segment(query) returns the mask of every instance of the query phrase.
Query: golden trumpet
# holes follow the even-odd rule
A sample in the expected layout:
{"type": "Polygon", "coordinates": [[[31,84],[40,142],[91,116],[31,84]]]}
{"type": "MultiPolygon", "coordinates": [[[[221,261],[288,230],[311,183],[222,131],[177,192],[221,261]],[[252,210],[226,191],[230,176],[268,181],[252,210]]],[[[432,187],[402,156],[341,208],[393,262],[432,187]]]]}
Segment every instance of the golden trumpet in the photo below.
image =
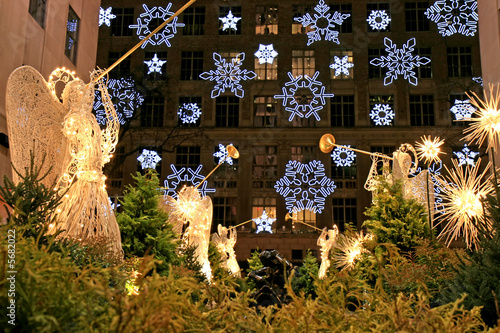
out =
{"type": "Polygon", "coordinates": [[[328,133],[322,136],[320,140],[319,145],[320,150],[324,153],[328,153],[332,151],[334,147],[339,147],[347,149],[364,154],[370,155],[373,156],[377,156],[388,159],[393,160],[393,158],[386,155],[377,153],[373,153],[357,149],[345,146],[339,145],[335,143],[335,138],[332,134],[328,133]]]}
{"type": "Polygon", "coordinates": [[[225,157],[199,184],[194,188],[196,189],[204,183],[209,177],[219,166],[223,164],[228,157],[230,157],[234,159],[238,159],[240,155],[238,150],[231,144],[226,146],[227,155],[225,157]]]}

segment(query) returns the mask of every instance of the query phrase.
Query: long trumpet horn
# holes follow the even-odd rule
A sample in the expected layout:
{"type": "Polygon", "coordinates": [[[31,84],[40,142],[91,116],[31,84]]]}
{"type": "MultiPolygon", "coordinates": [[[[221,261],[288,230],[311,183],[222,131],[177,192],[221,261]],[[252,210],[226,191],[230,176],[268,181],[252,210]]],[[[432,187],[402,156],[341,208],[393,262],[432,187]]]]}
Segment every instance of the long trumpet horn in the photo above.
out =
{"type": "Polygon", "coordinates": [[[319,145],[320,150],[324,153],[328,153],[332,151],[334,147],[339,147],[343,148],[364,154],[365,154],[373,156],[378,156],[387,159],[393,160],[393,158],[383,154],[377,153],[373,153],[353,148],[336,144],[335,139],[333,135],[329,133],[327,133],[322,136],[320,140],[319,145]]]}
{"type": "Polygon", "coordinates": [[[209,178],[209,177],[219,166],[223,164],[228,157],[230,157],[234,159],[238,159],[240,155],[238,150],[231,144],[227,146],[226,147],[227,154],[222,161],[220,161],[218,165],[194,188],[197,189],[209,178]]]}

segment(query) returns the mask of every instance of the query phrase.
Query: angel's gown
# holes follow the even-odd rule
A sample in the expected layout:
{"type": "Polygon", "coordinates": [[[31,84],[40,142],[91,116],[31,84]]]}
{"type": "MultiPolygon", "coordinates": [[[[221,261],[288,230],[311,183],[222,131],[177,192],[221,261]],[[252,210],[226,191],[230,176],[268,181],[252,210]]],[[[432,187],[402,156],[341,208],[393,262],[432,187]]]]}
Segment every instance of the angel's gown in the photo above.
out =
{"type": "Polygon", "coordinates": [[[319,269],[318,274],[319,279],[323,279],[326,275],[326,273],[331,264],[329,257],[330,252],[332,248],[338,234],[338,229],[334,224],[334,228],[327,231],[325,227],[317,240],[317,244],[320,248],[321,252],[321,264],[319,269]]]}

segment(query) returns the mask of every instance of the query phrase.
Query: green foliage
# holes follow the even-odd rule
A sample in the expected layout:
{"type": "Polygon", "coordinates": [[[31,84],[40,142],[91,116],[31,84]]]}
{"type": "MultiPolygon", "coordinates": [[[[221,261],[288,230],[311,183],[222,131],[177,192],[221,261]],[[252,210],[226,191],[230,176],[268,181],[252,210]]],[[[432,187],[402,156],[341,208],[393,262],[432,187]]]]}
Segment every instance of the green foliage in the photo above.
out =
{"type": "Polygon", "coordinates": [[[319,268],[316,257],[308,250],[305,258],[304,258],[302,266],[297,269],[295,274],[292,280],[292,287],[295,293],[304,293],[304,295],[309,295],[312,297],[316,297],[316,282],[318,279],[318,274],[319,268]]]}
{"type": "MultiPolygon", "coordinates": [[[[246,269],[247,273],[258,270],[264,267],[259,257],[259,256],[261,252],[258,248],[256,250],[252,252],[250,258],[247,259],[248,265],[250,266],[246,269]]],[[[256,289],[256,285],[253,279],[249,278],[247,274],[245,279],[247,285],[249,289],[256,289]]]]}

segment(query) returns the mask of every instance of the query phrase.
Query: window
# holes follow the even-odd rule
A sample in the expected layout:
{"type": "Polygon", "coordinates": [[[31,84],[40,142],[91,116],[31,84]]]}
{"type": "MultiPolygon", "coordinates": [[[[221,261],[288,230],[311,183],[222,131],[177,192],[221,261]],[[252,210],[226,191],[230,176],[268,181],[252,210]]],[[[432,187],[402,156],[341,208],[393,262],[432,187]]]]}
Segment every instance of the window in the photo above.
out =
{"type": "MultiPolygon", "coordinates": [[[[303,260],[303,250],[301,249],[292,249],[291,252],[291,259],[292,261],[296,260],[300,261],[303,260]]],[[[295,224],[294,227],[295,229],[295,224]]]]}
{"type": "Polygon", "coordinates": [[[203,71],[203,55],[204,57],[203,51],[181,51],[181,80],[203,80],[199,76],[203,71]]]}
{"type": "MultiPolygon", "coordinates": [[[[432,61],[425,65],[419,65],[421,66],[415,68],[416,70],[416,74],[418,78],[432,78],[432,69],[431,65],[432,61]]],[[[416,48],[415,50],[415,54],[419,55],[421,57],[426,57],[432,60],[431,55],[431,48],[416,48]]]]}
{"type": "Polygon", "coordinates": [[[221,20],[220,19],[225,17],[229,14],[230,10],[231,12],[234,17],[241,18],[241,7],[239,6],[233,6],[229,7],[220,7],[219,13],[219,35],[241,35],[241,21],[243,20],[239,19],[236,23],[236,30],[232,28],[227,28],[223,31],[223,21],[221,20]]]}
{"type": "Polygon", "coordinates": [[[292,74],[295,78],[300,75],[308,75],[309,77],[313,77],[315,70],[315,65],[314,50],[292,50],[292,74]]]}
{"type": "Polygon", "coordinates": [[[388,156],[392,156],[393,152],[397,149],[396,148],[395,146],[371,146],[370,148],[370,152],[375,153],[379,153],[384,154],[388,156]]]}
{"type": "Polygon", "coordinates": [[[275,181],[277,178],[277,146],[254,146],[253,149],[253,162],[252,167],[253,187],[258,188],[274,188],[275,181]]]}
{"type": "Polygon", "coordinates": [[[176,150],[176,162],[175,164],[178,168],[183,167],[195,169],[200,165],[200,146],[179,146],[176,150]]]}
{"type": "Polygon", "coordinates": [[[278,5],[272,5],[268,6],[256,6],[256,34],[259,35],[278,34],[278,5]]]}
{"type": "Polygon", "coordinates": [[[434,114],[434,110],[433,95],[409,95],[410,105],[410,116],[411,126],[433,126],[435,123],[434,114]]]}
{"type": "Polygon", "coordinates": [[[383,49],[368,49],[368,74],[370,79],[378,79],[386,77],[387,69],[386,67],[376,66],[371,64],[370,61],[376,58],[380,58],[383,55],[385,55],[385,50],[383,49]]]}
{"type": "MultiPolygon", "coordinates": [[[[269,197],[265,198],[259,197],[255,197],[254,199],[253,197],[252,215],[252,219],[258,218],[258,217],[262,216],[264,209],[266,212],[267,216],[272,218],[276,218],[276,198],[272,197],[272,198],[269,197]]],[[[273,229],[275,229],[277,225],[273,224],[273,229]]]]}
{"type": "Polygon", "coordinates": [[[112,36],[132,36],[134,31],[128,27],[134,24],[134,8],[117,8],[113,7],[112,12],[116,17],[111,22],[110,28],[110,32],[112,36]]]}
{"type": "Polygon", "coordinates": [[[231,63],[235,58],[236,62],[236,63],[240,63],[242,60],[240,54],[240,52],[232,51],[230,52],[219,52],[219,54],[221,57],[221,58],[225,59],[226,63],[231,63]]]}
{"type": "Polygon", "coordinates": [[[160,51],[154,52],[146,51],[145,53],[145,57],[144,61],[149,61],[153,59],[156,54],[157,59],[160,60],[165,61],[161,67],[160,69],[161,73],[156,71],[151,71],[148,75],[149,70],[149,66],[145,63],[144,64],[144,78],[147,80],[151,80],[158,81],[165,80],[167,76],[167,52],[165,51],[160,51]]]}
{"type": "MultiPolygon", "coordinates": [[[[111,71],[109,72],[109,76],[113,78],[119,78],[132,75],[131,74],[130,67],[130,57],[127,57],[121,62],[111,71]]],[[[108,66],[111,66],[113,64],[122,57],[125,53],[126,52],[109,52],[108,59],[108,66]]]]}
{"type": "Polygon", "coordinates": [[[313,13],[314,11],[313,6],[309,5],[293,5],[292,10],[293,15],[292,26],[292,34],[305,34],[314,30],[314,29],[311,28],[311,24],[306,27],[303,26],[302,23],[295,21],[295,17],[296,18],[300,17],[301,18],[307,13],[313,13]]]}
{"type": "MultiPolygon", "coordinates": [[[[371,12],[374,11],[380,10],[385,12],[389,17],[389,19],[391,15],[390,10],[390,4],[388,3],[367,3],[367,18],[368,18],[371,12]]],[[[381,30],[372,29],[370,25],[367,22],[367,31],[370,32],[378,32],[381,30]]],[[[386,28],[381,31],[387,32],[391,32],[391,21],[389,21],[389,23],[386,28]]],[[[379,23],[381,22],[380,18],[375,22],[379,23]]]]}
{"type": "Polygon", "coordinates": [[[205,7],[190,7],[184,10],[183,17],[183,22],[185,25],[182,30],[183,36],[194,35],[204,35],[205,13],[205,7]]]}
{"type": "Polygon", "coordinates": [[[237,201],[237,197],[215,197],[212,199],[213,205],[213,215],[212,232],[217,232],[217,228],[219,224],[226,227],[236,225],[237,201]]]}
{"type": "Polygon", "coordinates": [[[355,119],[354,96],[352,95],[347,95],[343,96],[339,95],[335,95],[331,100],[331,127],[355,127],[355,119]]]}
{"type": "Polygon", "coordinates": [[[471,47],[448,47],[447,50],[448,74],[448,77],[472,77],[472,60],[471,47]]]}
{"type": "Polygon", "coordinates": [[[31,15],[38,23],[43,29],[44,27],[45,14],[46,4],[46,0],[30,0],[29,5],[29,12],[31,15]]]}
{"type": "Polygon", "coordinates": [[[220,127],[239,127],[239,98],[234,96],[220,96],[216,98],[215,122],[215,126],[220,127]]]}
{"type": "MultiPolygon", "coordinates": [[[[347,188],[352,189],[356,188],[357,169],[356,162],[358,156],[356,156],[353,163],[349,166],[341,167],[343,166],[337,166],[332,160],[331,169],[331,178],[334,179],[335,183],[339,189],[342,188],[347,188]]],[[[342,159],[346,157],[345,152],[339,155],[342,159]]],[[[351,147],[354,148],[356,147],[351,147]]]]}
{"type": "Polygon", "coordinates": [[[77,49],[78,43],[79,22],[80,20],[70,5],[69,10],[67,24],[66,34],[66,38],[65,55],[70,59],[72,63],[76,64],[77,49]]]}
{"type": "Polygon", "coordinates": [[[330,9],[329,13],[333,15],[336,11],[342,14],[350,14],[350,16],[344,20],[342,24],[340,26],[338,25],[334,25],[336,26],[332,29],[338,31],[341,33],[352,33],[352,5],[350,4],[330,4],[330,9]]]}
{"type": "MultiPolygon", "coordinates": [[[[369,96],[370,108],[370,114],[372,109],[374,109],[375,105],[380,104],[385,105],[389,105],[390,109],[395,113],[394,108],[394,96],[392,95],[371,95],[369,96]]],[[[370,120],[371,126],[388,126],[382,119],[381,124],[376,124],[372,118],[370,116],[370,120]]],[[[389,123],[390,121],[390,126],[393,126],[395,123],[395,119],[386,118],[389,123]]],[[[384,111],[379,111],[381,112],[378,112],[379,117],[385,117],[386,115],[384,111]]]]}
{"type": "Polygon", "coordinates": [[[277,103],[273,96],[254,96],[254,127],[276,127],[276,107],[277,103]]]}
{"type": "MultiPolygon", "coordinates": [[[[346,55],[348,57],[347,60],[350,63],[354,63],[353,58],[353,51],[347,50],[331,50],[330,53],[330,57],[332,64],[336,62],[334,62],[334,57],[336,56],[342,60],[346,55]]],[[[335,76],[336,69],[330,68],[330,75],[331,79],[352,79],[353,77],[353,67],[352,67],[348,69],[348,71],[349,75],[344,74],[342,70],[338,76],[335,76]]]]}
{"type": "Polygon", "coordinates": [[[277,80],[278,72],[278,57],[274,58],[272,64],[267,63],[269,62],[260,63],[259,59],[255,56],[254,61],[255,72],[257,75],[256,80],[277,80]]]}
{"type": "MultiPolygon", "coordinates": [[[[190,96],[186,97],[184,96],[179,98],[179,106],[178,110],[185,104],[196,104],[201,110],[202,102],[202,98],[200,97],[196,97],[190,96]]],[[[178,116],[178,124],[179,126],[188,127],[199,127],[201,123],[201,115],[193,124],[192,122],[184,123],[178,116]]],[[[192,110],[187,109],[189,110],[184,109],[184,113],[185,111],[187,116],[191,116],[193,115],[192,110]]]]}
{"type": "Polygon", "coordinates": [[[141,120],[141,127],[163,127],[164,103],[164,97],[147,97],[142,107],[142,111],[140,116],[141,120]]]}
{"type": "Polygon", "coordinates": [[[425,12],[429,6],[428,1],[418,1],[414,2],[405,2],[405,13],[406,27],[406,31],[410,32],[423,31],[430,31],[429,22],[430,20],[425,16],[425,12]]]}
{"type": "Polygon", "coordinates": [[[314,231],[314,229],[306,226],[304,223],[313,227],[317,226],[316,225],[316,213],[313,212],[307,209],[305,209],[298,212],[294,212],[293,215],[293,223],[293,231],[296,232],[310,231],[314,231]]]}
{"type": "Polygon", "coordinates": [[[316,159],[317,157],[317,151],[316,146],[292,146],[291,149],[291,160],[295,160],[304,164],[316,159]]]}
{"type": "Polygon", "coordinates": [[[356,198],[333,198],[333,212],[334,222],[342,233],[345,229],[345,223],[353,223],[356,225],[357,220],[356,213],[356,198]]]}

